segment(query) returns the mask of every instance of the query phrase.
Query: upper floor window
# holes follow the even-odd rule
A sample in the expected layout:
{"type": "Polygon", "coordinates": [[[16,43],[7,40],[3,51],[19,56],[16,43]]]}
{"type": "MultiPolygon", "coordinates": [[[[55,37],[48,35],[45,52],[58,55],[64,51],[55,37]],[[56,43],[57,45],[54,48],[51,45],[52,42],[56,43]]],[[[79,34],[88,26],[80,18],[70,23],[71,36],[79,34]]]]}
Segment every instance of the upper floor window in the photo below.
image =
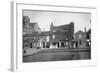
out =
{"type": "Polygon", "coordinates": [[[68,34],[66,37],[66,40],[68,40],[68,34]]]}
{"type": "Polygon", "coordinates": [[[79,36],[80,40],[82,37],[82,35],[80,33],[79,36]]]}
{"type": "Polygon", "coordinates": [[[53,32],[56,32],[56,30],[53,30],[53,32]]]}
{"type": "Polygon", "coordinates": [[[47,36],[47,42],[49,42],[49,36],[47,36]]]}
{"type": "Polygon", "coordinates": [[[55,39],[55,35],[53,33],[52,38],[55,39]]]}

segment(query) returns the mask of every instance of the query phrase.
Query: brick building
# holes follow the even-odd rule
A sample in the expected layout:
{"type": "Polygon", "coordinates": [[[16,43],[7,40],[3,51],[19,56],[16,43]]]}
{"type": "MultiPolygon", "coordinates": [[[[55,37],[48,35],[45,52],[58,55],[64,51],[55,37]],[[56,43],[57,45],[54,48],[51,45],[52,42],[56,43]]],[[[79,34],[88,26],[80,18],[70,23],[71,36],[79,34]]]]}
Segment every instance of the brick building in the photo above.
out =
{"type": "Polygon", "coordinates": [[[77,48],[85,48],[86,46],[86,33],[87,32],[79,31],[75,33],[75,37],[76,45],[77,48]]]}
{"type": "Polygon", "coordinates": [[[72,39],[73,41],[74,29],[74,23],[72,22],[69,24],[62,25],[58,26],[54,26],[53,23],[52,21],[50,28],[50,44],[52,49],[52,46],[55,46],[55,48],[64,47],[71,47],[72,39]]]}
{"type": "Polygon", "coordinates": [[[76,42],[75,45],[76,43],[76,48],[90,48],[91,46],[91,30],[90,28],[87,32],[85,27],[85,31],[81,31],[81,30],[75,33],[75,37],[74,41],[76,42]]]}

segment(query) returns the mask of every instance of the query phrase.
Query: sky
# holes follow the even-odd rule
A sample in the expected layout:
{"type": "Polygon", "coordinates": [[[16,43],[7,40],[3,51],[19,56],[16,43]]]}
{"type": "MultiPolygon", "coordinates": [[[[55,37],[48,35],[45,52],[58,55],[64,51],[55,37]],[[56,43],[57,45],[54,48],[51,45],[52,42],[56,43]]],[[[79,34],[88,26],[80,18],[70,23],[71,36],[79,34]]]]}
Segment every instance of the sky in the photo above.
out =
{"type": "Polygon", "coordinates": [[[79,30],[84,31],[86,26],[86,30],[90,29],[91,27],[90,21],[91,19],[91,14],[89,13],[82,13],[74,12],[76,13],[70,12],[56,12],[46,11],[42,11],[28,10],[23,10],[23,16],[28,16],[30,19],[31,24],[33,22],[37,22],[42,32],[43,31],[49,31],[50,29],[50,27],[52,21],[54,26],[65,25],[66,23],[66,25],[70,23],[70,22],[74,22],[74,32],[78,32],[79,30]]]}

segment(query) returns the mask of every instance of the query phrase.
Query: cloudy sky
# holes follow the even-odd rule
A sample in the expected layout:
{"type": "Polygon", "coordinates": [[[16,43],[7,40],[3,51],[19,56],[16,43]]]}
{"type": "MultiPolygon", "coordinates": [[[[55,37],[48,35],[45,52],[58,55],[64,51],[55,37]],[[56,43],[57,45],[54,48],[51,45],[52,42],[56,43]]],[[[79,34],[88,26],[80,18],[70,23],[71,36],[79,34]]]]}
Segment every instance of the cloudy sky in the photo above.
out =
{"type": "Polygon", "coordinates": [[[50,29],[50,25],[52,21],[53,23],[53,25],[56,26],[68,24],[71,22],[74,22],[74,32],[76,32],[80,30],[84,31],[84,30],[86,26],[86,30],[90,29],[91,25],[90,23],[91,15],[92,14],[86,13],[78,13],[64,12],[56,12],[42,11],[37,11],[27,10],[23,10],[23,14],[24,16],[28,16],[30,18],[30,22],[37,22],[42,31],[49,31],[50,29]]]}

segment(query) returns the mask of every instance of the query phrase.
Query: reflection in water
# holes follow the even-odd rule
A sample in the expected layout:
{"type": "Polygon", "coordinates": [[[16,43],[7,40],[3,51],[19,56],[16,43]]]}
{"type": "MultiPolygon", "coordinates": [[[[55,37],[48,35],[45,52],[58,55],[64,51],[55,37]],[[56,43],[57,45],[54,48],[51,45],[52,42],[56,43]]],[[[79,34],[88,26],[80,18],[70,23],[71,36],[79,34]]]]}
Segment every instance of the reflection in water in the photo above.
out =
{"type": "Polygon", "coordinates": [[[54,51],[42,51],[32,55],[26,56],[23,57],[23,62],[34,62],[47,61],[54,61],[67,60],[76,60],[89,59],[91,58],[90,50],[88,51],[83,51],[79,52],[79,51],[72,52],[68,52],[64,51],[66,52],[62,51],[58,51],[60,52],[54,51]]]}

